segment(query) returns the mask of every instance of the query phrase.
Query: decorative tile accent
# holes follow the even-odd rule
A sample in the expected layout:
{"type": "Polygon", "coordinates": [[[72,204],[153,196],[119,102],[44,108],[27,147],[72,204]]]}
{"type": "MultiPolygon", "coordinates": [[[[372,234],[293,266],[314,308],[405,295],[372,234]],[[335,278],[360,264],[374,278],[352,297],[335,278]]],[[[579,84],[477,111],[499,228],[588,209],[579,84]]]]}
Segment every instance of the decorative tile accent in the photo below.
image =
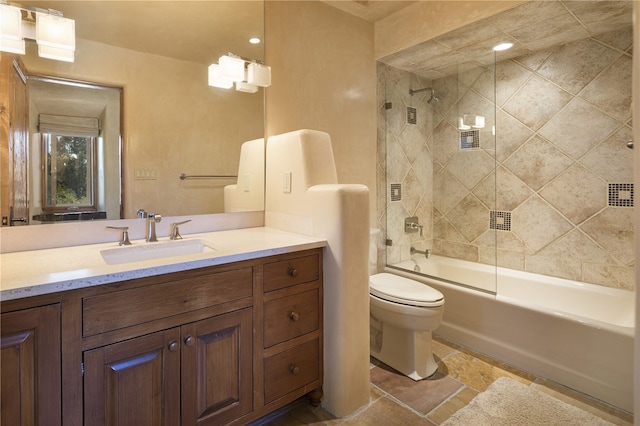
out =
{"type": "Polygon", "coordinates": [[[507,231],[511,231],[511,212],[505,211],[495,211],[493,209],[490,213],[490,229],[497,230],[507,231]]]}
{"type": "Polygon", "coordinates": [[[608,205],[615,207],[634,207],[633,199],[634,195],[633,183],[609,183],[608,186],[608,205]]]}
{"type": "Polygon", "coordinates": [[[410,124],[417,124],[417,112],[416,108],[411,107],[407,107],[407,123],[410,124]]]}
{"type": "Polygon", "coordinates": [[[390,184],[390,187],[391,201],[401,201],[402,199],[402,195],[401,184],[390,184]]]}
{"type": "Polygon", "coordinates": [[[463,149],[468,149],[479,148],[480,146],[479,130],[473,130],[469,131],[460,131],[460,149],[465,150],[463,149]]]}

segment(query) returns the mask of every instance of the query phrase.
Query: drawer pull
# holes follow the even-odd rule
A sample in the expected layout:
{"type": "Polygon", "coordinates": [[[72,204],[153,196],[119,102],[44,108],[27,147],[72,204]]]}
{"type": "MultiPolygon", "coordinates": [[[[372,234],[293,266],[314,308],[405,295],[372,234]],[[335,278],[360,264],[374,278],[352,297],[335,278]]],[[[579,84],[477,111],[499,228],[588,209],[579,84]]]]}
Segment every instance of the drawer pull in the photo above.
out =
{"type": "Polygon", "coordinates": [[[299,319],[299,314],[297,312],[291,311],[289,315],[289,319],[294,322],[297,322],[299,319]]]}
{"type": "Polygon", "coordinates": [[[176,352],[178,348],[178,345],[177,341],[171,341],[168,346],[169,351],[172,352],[176,352]]]}
{"type": "Polygon", "coordinates": [[[190,347],[194,345],[195,341],[195,340],[192,335],[188,335],[185,339],[185,344],[190,347]]]}
{"type": "Polygon", "coordinates": [[[289,275],[294,278],[298,277],[298,271],[296,269],[292,268],[288,270],[288,273],[289,275]]]}
{"type": "Polygon", "coordinates": [[[299,367],[294,364],[293,364],[289,366],[289,370],[292,375],[296,375],[298,374],[300,370],[299,367]]]}

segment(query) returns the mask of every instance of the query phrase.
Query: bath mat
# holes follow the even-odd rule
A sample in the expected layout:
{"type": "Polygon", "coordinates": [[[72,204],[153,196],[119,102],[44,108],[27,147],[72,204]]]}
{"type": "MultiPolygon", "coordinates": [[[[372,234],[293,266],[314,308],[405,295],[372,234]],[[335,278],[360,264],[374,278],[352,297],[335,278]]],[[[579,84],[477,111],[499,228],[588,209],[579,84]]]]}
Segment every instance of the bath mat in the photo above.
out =
{"type": "Polygon", "coordinates": [[[575,407],[531,387],[506,377],[498,379],[485,391],[476,396],[469,404],[455,413],[440,426],[465,426],[469,425],[480,426],[499,426],[570,425],[608,425],[612,424],[579,408],[575,407]]]}

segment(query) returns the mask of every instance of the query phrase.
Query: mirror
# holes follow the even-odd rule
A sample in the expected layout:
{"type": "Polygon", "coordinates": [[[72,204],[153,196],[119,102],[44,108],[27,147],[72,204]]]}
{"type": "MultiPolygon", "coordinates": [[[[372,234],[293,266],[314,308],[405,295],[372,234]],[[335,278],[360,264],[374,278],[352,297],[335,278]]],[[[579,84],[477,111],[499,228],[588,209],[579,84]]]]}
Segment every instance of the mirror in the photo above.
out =
{"type": "MultiPolygon", "coordinates": [[[[21,6],[61,10],[65,17],[76,20],[76,61],[70,63],[38,58],[36,43],[27,40],[27,53],[21,59],[29,75],[47,76],[109,86],[121,91],[121,163],[104,168],[105,180],[121,173],[121,193],[116,193],[122,204],[121,218],[135,218],[137,209],[169,216],[220,213],[224,211],[223,188],[236,183],[236,178],[199,176],[237,176],[241,147],[244,142],[262,138],[264,134],[264,88],[253,94],[210,87],[207,83],[207,67],[228,51],[248,59],[264,60],[264,5],[262,1],[207,1],[185,2],[147,1],[22,1],[21,6]],[[253,36],[263,41],[257,44],[248,43],[253,36]]],[[[243,190],[263,193],[262,178],[242,183],[243,190]]],[[[30,136],[37,132],[37,118],[30,117],[30,136]]],[[[30,190],[39,190],[37,185],[30,184],[30,190]]],[[[263,210],[263,204],[253,210],[263,210]]]]}

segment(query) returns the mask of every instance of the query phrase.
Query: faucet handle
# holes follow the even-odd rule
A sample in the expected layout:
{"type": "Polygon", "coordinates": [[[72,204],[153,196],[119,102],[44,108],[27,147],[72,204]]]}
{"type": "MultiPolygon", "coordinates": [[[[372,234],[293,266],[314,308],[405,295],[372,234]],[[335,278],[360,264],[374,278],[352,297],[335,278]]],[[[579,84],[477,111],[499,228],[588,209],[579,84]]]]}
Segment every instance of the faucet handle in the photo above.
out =
{"type": "Polygon", "coordinates": [[[147,216],[147,214],[145,210],[143,209],[138,209],[136,213],[140,218],[146,218],[147,216]]]}
{"type": "Polygon", "coordinates": [[[121,237],[118,243],[119,246],[126,245],[131,245],[128,234],[128,227],[107,226],[106,228],[110,229],[121,230],[122,232],[121,237]]]}
{"type": "Polygon", "coordinates": [[[182,237],[179,232],[179,228],[178,227],[183,224],[190,222],[192,220],[189,220],[191,219],[183,221],[174,223],[171,224],[171,229],[170,240],[173,240],[182,239],[182,237]]]}

